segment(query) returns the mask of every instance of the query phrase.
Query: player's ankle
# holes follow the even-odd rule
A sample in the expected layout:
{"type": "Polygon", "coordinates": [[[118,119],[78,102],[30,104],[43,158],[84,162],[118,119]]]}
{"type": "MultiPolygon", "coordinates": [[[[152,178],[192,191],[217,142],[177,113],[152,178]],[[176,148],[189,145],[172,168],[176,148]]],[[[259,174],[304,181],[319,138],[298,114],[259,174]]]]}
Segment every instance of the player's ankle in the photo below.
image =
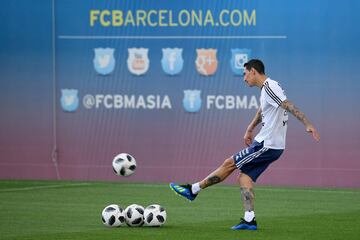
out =
{"type": "Polygon", "coordinates": [[[192,194],[196,195],[197,194],[200,192],[201,188],[200,187],[200,183],[198,182],[191,185],[191,190],[192,194]]]}
{"type": "Polygon", "coordinates": [[[254,211],[245,211],[244,216],[244,220],[248,222],[250,222],[255,218],[255,214],[254,211]]]}

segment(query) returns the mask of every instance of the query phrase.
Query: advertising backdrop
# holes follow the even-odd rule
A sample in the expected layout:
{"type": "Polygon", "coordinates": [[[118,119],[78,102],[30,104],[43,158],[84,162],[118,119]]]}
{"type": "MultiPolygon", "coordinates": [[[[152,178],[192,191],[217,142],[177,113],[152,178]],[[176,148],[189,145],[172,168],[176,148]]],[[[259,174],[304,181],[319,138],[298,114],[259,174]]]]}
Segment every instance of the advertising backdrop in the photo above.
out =
{"type": "MultiPolygon", "coordinates": [[[[2,1],[2,17],[8,20],[0,23],[3,36],[0,40],[1,86],[0,178],[22,178],[100,180],[143,182],[196,181],[205,177],[228,157],[244,148],[243,136],[259,105],[259,88],[250,88],[242,81],[243,63],[252,58],[258,58],[264,62],[266,75],[280,83],[289,99],[304,112],[321,133],[321,141],[316,143],[297,119],[290,116],[285,153],[258,180],[259,184],[313,186],[360,187],[360,150],[358,93],[360,84],[357,77],[360,49],[359,17],[357,13],[360,8],[358,1],[344,1],[341,5],[333,1],[283,1],[279,0],[229,1],[208,0],[180,1],[173,0],[125,1],[66,0],[33,2],[32,1],[2,1]],[[136,159],[138,167],[134,176],[121,178],[114,175],[111,165],[112,157],[121,152],[131,153],[136,159]]],[[[225,182],[234,185],[236,173],[225,182]]]]}

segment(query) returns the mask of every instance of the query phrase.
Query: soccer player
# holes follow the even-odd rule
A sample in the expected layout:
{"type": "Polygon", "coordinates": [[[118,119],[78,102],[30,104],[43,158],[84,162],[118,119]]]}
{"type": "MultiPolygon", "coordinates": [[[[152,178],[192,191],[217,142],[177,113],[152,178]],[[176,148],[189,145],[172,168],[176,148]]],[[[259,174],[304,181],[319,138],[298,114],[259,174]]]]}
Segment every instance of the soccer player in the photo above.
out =
{"type": "Polygon", "coordinates": [[[309,132],[316,141],[320,141],[320,136],[318,132],[308,119],[292,102],[288,100],[283,90],[279,84],[265,75],[265,68],[263,62],[257,59],[253,59],[244,64],[244,81],[251,87],[256,86],[261,90],[260,101],[260,107],[252,120],[248,126],[244,136],[244,143],[248,147],[228,158],[214,171],[203,180],[192,184],[181,185],[174,183],[170,183],[170,188],[180,195],[191,201],[195,200],[200,191],[206,188],[222,181],[228,177],[235,169],[239,169],[240,173],[237,179],[240,186],[244,211],[244,217],[240,219],[240,223],[230,229],[237,230],[244,229],[253,230],[257,230],[257,223],[255,219],[254,204],[254,183],[270,164],[279,158],[285,149],[285,142],[289,112],[305,125],[306,132],[309,132]],[[260,122],[262,125],[261,129],[254,139],[254,129],[260,122]]]}

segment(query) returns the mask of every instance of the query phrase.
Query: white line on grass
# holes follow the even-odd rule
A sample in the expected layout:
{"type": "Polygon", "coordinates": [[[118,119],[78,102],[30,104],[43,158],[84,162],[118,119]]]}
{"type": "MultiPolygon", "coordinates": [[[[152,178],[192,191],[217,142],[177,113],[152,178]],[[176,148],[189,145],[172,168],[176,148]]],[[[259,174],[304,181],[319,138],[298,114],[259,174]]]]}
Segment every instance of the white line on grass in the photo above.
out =
{"type": "MultiPolygon", "coordinates": [[[[300,192],[304,191],[307,192],[328,193],[339,193],[356,194],[360,194],[360,191],[359,191],[352,189],[336,188],[332,189],[326,188],[321,189],[313,188],[305,189],[307,188],[299,188],[295,186],[293,188],[289,186],[290,187],[283,188],[276,186],[267,187],[265,186],[259,186],[255,188],[255,190],[264,191],[283,192],[296,191],[300,192]]],[[[130,183],[122,183],[120,184],[132,186],[130,187],[133,188],[157,188],[161,186],[168,188],[168,183],[161,184],[159,183],[152,184],[142,183],[132,183],[128,182],[130,183]]],[[[216,186],[217,189],[226,190],[233,190],[237,188],[237,186],[233,185],[219,185],[221,186],[216,186]]]]}
{"type": "MultiPolygon", "coordinates": [[[[307,192],[326,193],[331,193],[335,194],[339,193],[352,194],[360,194],[360,191],[355,191],[357,190],[351,189],[347,190],[334,188],[335,189],[321,189],[311,188],[307,189],[294,187],[281,188],[276,186],[272,187],[267,187],[269,188],[262,186],[257,186],[259,187],[255,187],[255,190],[261,191],[276,192],[287,192],[292,191],[297,192],[307,192]]],[[[221,186],[221,188],[229,189],[233,187],[230,186],[221,186]]]]}
{"type": "Polygon", "coordinates": [[[91,185],[91,183],[76,183],[72,184],[66,184],[48,185],[36,186],[28,187],[16,188],[0,189],[0,193],[3,192],[9,192],[24,191],[28,191],[40,189],[47,189],[56,188],[67,187],[71,187],[84,186],[91,185]]]}
{"type": "Polygon", "coordinates": [[[58,39],[72,40],[76,40],[107,39],[147,39],[158,40],[171,39],[175,39],[179,40],[180,39],[184,40],[191,39],[218,39],[222,40],[227,39],[273,39],[277,40],[278,39],[282,40],[283,39],[287,39],[286,35],[251,35],[229,36],[176,36],[121,36],[117,35],[111,36],[100,35],[96,36],[84,35],[60,35],[59,34],[58,39]]]}

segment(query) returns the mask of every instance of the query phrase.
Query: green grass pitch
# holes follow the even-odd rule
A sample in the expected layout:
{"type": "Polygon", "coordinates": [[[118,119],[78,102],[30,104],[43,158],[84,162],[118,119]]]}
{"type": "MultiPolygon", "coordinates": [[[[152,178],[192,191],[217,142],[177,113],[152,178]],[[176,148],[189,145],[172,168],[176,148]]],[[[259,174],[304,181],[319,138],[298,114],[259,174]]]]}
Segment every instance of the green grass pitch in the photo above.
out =
{"type": "Polygon", "coordinates": [[[143,239],[150,240],[165,239],[169,240],[188,239],[277,239],[317,239],[360,239],[360,189],[330,189],[265,187],[259,186],[255,188],[256,203],[255,208],[259,231],[236,231],[230,230],[231,226],[238,222],[243,213],[239,189],[235,186],[218,185],[207,189],[201,193],[195,201],[191,203],[173,193],[166,184],[128,184],[117,182],[32,181],[0,180],[0,239],[34,239],[39,240],[70,239],[98,240],[114,239],[139,240],[143,239]],[[112,202],[125,207],[133,203],[137,203],[145,207],[150,204],[157,203],[165,207],[167,212],[167,221],[165,225],[159,228],[142,227],[138,228],[123,227],[117,228],[106,228],[101,221],[101,212],[104,207],[112,202]]]}

